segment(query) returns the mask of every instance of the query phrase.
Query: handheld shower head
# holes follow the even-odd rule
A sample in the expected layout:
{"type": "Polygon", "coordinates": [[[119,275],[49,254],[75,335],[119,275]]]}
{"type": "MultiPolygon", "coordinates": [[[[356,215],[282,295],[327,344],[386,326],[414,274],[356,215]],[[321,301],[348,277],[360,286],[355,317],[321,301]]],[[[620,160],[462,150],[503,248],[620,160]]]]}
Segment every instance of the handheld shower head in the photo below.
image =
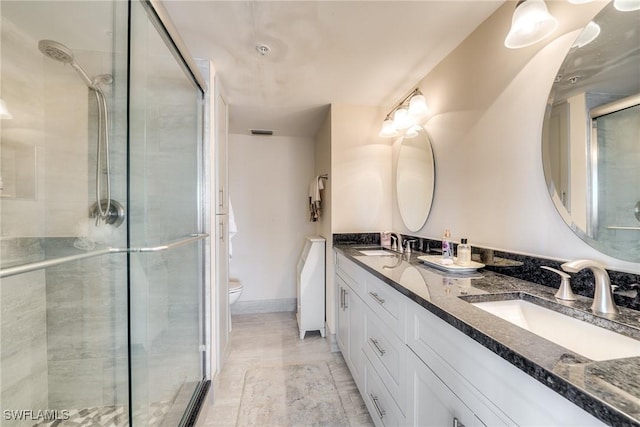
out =
{"type": "Polygon", "coordinates": [[[61,62],[70,64],[74,63],[74,56],[72,51],[61,43],[51,40],[40,40],[38,44],[39,50],[46,56],[50,58],[61,62]]]}
{"type": "Polygon", "coordinates": [[[40,40],[38,44],[39,50],[46,56],[60,62],[71,65],[77,72],[88,87],[93,90],[102,92],[97,84],[91,79],[80,65],[76,63],[73,52],[66,46],[58,42],[51,40],[40,40]]]}

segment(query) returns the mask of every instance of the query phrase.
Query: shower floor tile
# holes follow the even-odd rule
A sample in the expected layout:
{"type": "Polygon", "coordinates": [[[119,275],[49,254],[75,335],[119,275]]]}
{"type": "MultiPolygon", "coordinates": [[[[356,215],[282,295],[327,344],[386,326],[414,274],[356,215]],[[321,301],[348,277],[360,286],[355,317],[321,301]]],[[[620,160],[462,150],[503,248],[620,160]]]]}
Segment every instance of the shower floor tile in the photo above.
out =
{"type": "MultiPolygon", "coordinates": [[[[129,427],[128,414],[124,406],[103,406],[97,407],[70,410],[66,413],[58,412],[59,419],[55,420],[36,423],[33,427],[129,427]]],[[[163,402],[155,402],[149,405],[147,410],[138,412],[134,412],[134,419],[148,420],[146,425],[150,427],[161,425],[171,405],[170,401],[163,402]]]]}

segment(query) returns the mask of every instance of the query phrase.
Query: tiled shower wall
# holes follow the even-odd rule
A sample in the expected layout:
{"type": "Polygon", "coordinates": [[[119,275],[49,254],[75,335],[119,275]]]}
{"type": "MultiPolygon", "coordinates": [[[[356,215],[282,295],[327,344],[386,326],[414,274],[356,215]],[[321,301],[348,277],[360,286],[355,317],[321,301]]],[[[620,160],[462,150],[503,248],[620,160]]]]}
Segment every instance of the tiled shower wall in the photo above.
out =
{"type": "MultiPolygon", "coordinates": [[[[75,409],[122,404],[127,392],[127,336],[126,321],[127,315],[126,292],[119,290],[118,284],[126,283],[126,254],[112,254],[50,267],[46,271],[47,356],[48,366],[48,407],[52,409],[75,409]]],[[[73,238],[49,238],[44,243],[47,252],[60,256],[73,249],[73,238]]]]}
{"type": "MultiPolygon", "coordinates": [[[[1,279],[0,292],[0,385],[0,409],[4,415],[4,410],[22,410],[48,408],[47,326],[45,272],[41,270],[1,279]]],[[[18,264],[21,259],[32,259],[36,256],[42,257],[44,253],[40,239],[13,239],[1,241],[0,250],[3,258],[18,264]]],[[[13,424],[17,427],[29,426],[33,423],[24,421],[13,424]]]]}
{"type": "MultiPolygon", "coordinates": [[[[87,215],[89,206],[94,202],[97,110],[93,96],[72,68],[46,58],[38,49],[38,41],[12,22],[12,5],[2,5],[2,97],[10,107],[14,119],[2,121],[3,180],[8,190],[1,199],[0,252],[2,268],[81,252],[74,248],[75,236],[86,236],[113,246],[125,247],[125,228],[95,227],[87,215]],[[16,194],[16,184],[28,186],[16,194]],[[31,171],[26,177],[23,169],[31,171]]],[[[71,409],[126,402],[127,384],[126,317],[126,255],[107,255],[0,279],[0,408],[12,410],[71,409]]],[[[111,87],[105,87],[115,131],[111,136],[112,191],[116,198],[125,203],[126,146],[122,143],[126,129],[121,118],[126,111],[126,84],[118,86],[118,79],[111,87]]],[[[74,54],[90,76],[113,71],[113,54],[73,50],[74,54]]],[[[32,421],[22,423],[12,421],[12,426],[33,425],[32,421]]],[[[125,66],[127,61],[115,61],[125,66]]]]}
{"type": "Polygon", "coordinates": [[[640,260],[640,246],[638,242],[640,235],[640,221],[634,216],[634,208],[640,201],[640,186],[630,186],[629,183],[640,183],[640,170],[637,166],[640,162],[640,145],[638,141],[640,137],[640,122],[638,118],[640,105],[597,118],[598,146],[598,215],[597,244],[606,248],[607,252],[613,251],[620,258],[632,260],[640,260]],[[628,229],[611,229],[610,226],[619,227],[631,227],[628,229]]]}

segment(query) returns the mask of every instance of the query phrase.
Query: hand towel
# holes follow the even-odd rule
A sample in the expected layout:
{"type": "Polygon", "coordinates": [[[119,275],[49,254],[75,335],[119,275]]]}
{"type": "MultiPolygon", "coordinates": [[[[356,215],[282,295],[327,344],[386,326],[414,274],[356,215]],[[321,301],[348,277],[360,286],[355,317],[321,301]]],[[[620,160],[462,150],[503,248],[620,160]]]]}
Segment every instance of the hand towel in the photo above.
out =
{"type": "Polygon", "coordinates": [[[309,188],[309,205],[310,221],[314,222],[318,221],[321,214],[321,195],[320,190],[324,190],[324,185],[320,176],[316,176],[311,182],[309,188]]]}

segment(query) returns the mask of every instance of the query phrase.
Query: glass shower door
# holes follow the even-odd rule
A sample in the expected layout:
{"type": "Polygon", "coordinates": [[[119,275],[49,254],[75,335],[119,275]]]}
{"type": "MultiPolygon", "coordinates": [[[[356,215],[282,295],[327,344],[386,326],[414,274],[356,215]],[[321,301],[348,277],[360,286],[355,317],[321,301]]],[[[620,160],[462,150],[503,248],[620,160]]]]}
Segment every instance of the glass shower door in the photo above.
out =
{"type": "Polygon", "coordinates": [[[103,185],[100,198],[106,198],[105,181],[110,180],[110,198],[126,205],[126,124],[128,5],[124,2],[4,1],[0,1],[0,98],[10,114],[0,115],[0,424],[4,427],[23,427],[58,425],[128,425],[128,374],[126,218],[118,227],[89,217],[90,207],[96,203],[96,177],[103,185]],[[110,177],[97,167],[98,150],[105,161],[106,148],[97,135],[106,128],[109,137],[110,177]],[[105,103],[109,118],[99,124],[100,109],[105,103]]]}
{"type": "Polygon", "coordinates": [[[202,94],[163,38],[162,29],[140,2],[131,2],[129,178],[129,261],[131,391],[133,425],[156,425],[156,420],[163,420],[163,425],[179,426],[181,418],[204,378],[202,314],[204,236],[197,233],[202,230],[199,199],[201,167],[202,94]]]}

